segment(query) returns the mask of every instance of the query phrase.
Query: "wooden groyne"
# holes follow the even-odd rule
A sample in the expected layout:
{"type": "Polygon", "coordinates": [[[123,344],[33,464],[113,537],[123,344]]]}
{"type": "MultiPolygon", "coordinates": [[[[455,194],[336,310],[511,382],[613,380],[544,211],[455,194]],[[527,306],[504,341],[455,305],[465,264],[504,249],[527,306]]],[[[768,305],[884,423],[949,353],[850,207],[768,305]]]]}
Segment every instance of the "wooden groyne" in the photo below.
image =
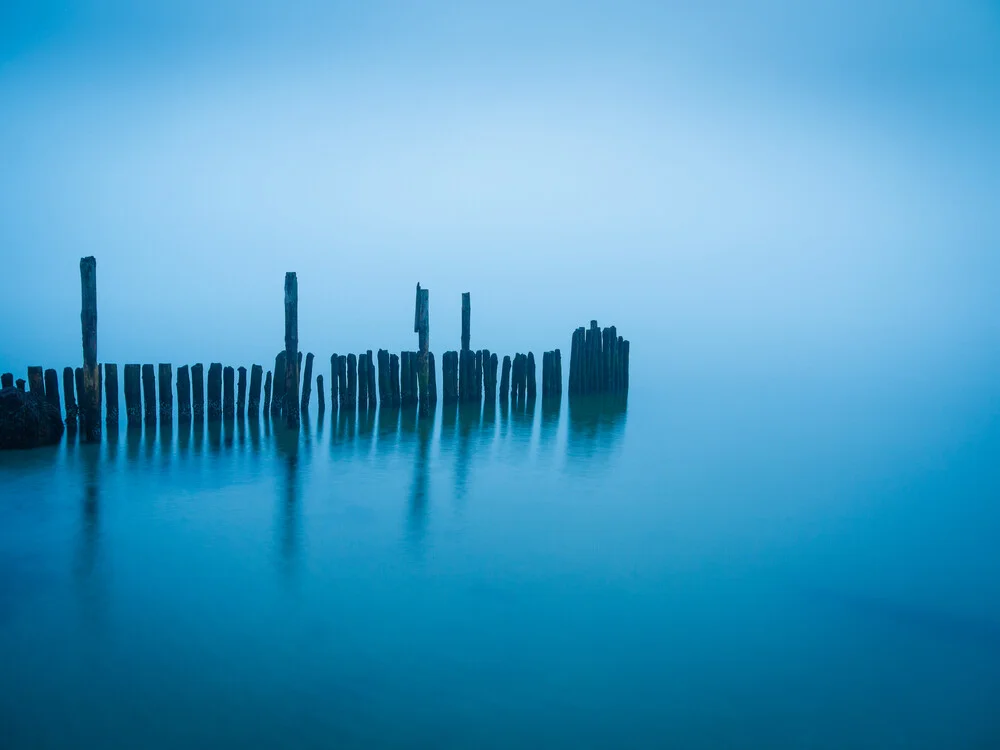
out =
{"type": "MultiPolygon", "coordinates": [[[[178,424],[257,419],[260,415],[263,389],[263,419],[280,418],[293,430],[310,410],[315,356],[299,351],[297,275],[288,271],[284,281],[284,348],[276,354],[273,371],[254,363],[249,370],[216,362],[209,365],[206,390],[203,363],[179,365],[174,386],[173,364],[124,364],[123,392],[128,427],[160,423],[171,425],[176,415],[178,424]],[[174,413],[174,387],[177,407],[174,413]]],[[[439,398],[435,357],[430,348],[430,291],[417,283],[414,308],[415,351],[390,352],[385,349],[330,355],[330,410],[373,412],[416,407],[421,415],[433,413],[439,398]]],[[[461,349],[444,352],[441,361],[441,401],[449,408],[461,403],[529,407],[537,398],[536,360],[533,351],[500,356],[488,349],[471,349],[471,293],[461,294],[461,349]]],[[[97,362],[97,320],[96,259],[81,258],[81,326],[84,366],[62,370],[62,392],[66,427],[73,428],[79,423],[85,442],[99,442],[103,423],[113,430],[119,425],[119,390],[118,365],[97,362]]],[[[602,330],[594,319],[588,328],[580,327],[572,333],[568,387],[569,398],[603,394],[627,395],[629,380],[629,344],[612,325],[602,330]]],[[[0,378],[0,387],[25,389],[60,409],[59,372],[31,365],[26,381],[4,372],[0,378]]],[[[560,348],[542,352],[541,397],[551,415],[553,403],[562,400],[564,381],[560,348]]],[[[323,374],[317,374],[315,383],[320,414],[327,408],[323,374]]]]}

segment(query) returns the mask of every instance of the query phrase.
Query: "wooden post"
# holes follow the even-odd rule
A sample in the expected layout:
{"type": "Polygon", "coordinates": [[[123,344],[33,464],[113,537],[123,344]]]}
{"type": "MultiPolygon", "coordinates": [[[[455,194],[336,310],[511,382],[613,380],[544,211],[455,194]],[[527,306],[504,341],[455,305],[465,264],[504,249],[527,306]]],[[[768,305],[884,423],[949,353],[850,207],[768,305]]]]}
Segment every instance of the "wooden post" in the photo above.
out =
{"type": "Polygon", "coordinates": [[[155,385],[155,374],[153,365],[145,363],[142,367],[142,382],[144,401],[144,421],[148,424],[155,424],[157,419],[157,403],[155,385]]]}
{"type": "Polygon", "coordinates": [[[276,356],[275,361],[271,409],[272,416],[278,416],[282,413],[286,382],[286,351],[281,351],[276,356]]]}
{"type": "Polygon", "coordinates": [[[409,354],[411,367],[410,372],[410,382],[411,404],[412,405],[417,403],[418,391],[418,379],[417,356],[416,352],[411,351],[409,354]]]}
{"type": "Polygon", "coordinates": [[[347,407],[348,401],[347,359],[345,355],[338,355],[338,373],[339,395],[340,408],[343,409],[347,407]]]}
{"type": "Polygon", "coordinates": [[[425,415],[429,414],[431,401],[429,393],[430,378],[429,347],[429,290],[422,289],[418,282],[416,289],[415,316],[415,331],[418,335],[418,350],[415,360],[418,388],[420,414],[425,415]]]}
{"type": "Polygon", "coordinates": [[[232,421],[234,417],[235,396],[234,379],[234,368],[230,366],[226,366],[223,370],[223,418],[227,421],[232,421]]]}
{"type": "Polygon", "coordinates": [[[512,365],[510,355],[505,355],[503,359],[502,366],[499,397],[500,401],[506,401],[508,397],[510,382],[511,367],[512,365]]]}
{"type": "MultiPolygon", "coordinates": [[[[59,376],[55,369],[48,369],[44,371],[45,391],[45,397],[47,402],[54,407],[62,419],[62,413],[59,392],[59,376]]],[[[116,405],[115,417],[117,422],[117,403],[116,405]]],[[[109,404],[109,416],[110,414],[110,402],[109,404]]]]}
{"type": "Polygon", "coordinates": [[[368,403],[370,408],[373,409],[377,406],[378,400],[376,392],[376,383],[377,379],[376,374],[375,363],[372,350],[366,350],[367,366],[368,390],[368,403]]]}
{"type": "Polygon", "coordinates": [[[491,353],[490,360],[490,378],[491,388],[488,396],[491,403],[495,403],[497,398],[497,374],[499,362],[498,355],[495,353],[491,353]]]}
{"type": "Polygon", "coordinates": [[[457,352],[453,351],[446,351],[442,358],[442,399],[443,403],[448,404],[454,403],[457,399],[457,352]]]}
{"type": "Polygon", "coordinates": [[[252,419],[256,420],[259,416],[263,370],[261,365],[253,364],[250,371],[249,394],[247,404],[247,416],[252,419]]]}
{"type": "Polygon", "coordinates": [[[221,363],[211,363],[209,367],[207,382],[207,420],[210,422],[217,422],[221,420],[222,416],[223,399],[222,392],[222,375],[223,369],[221,363]]]}
{"type": "Polygon", "coordinates": [[[390,356],[388,351],[384,349],[379,349],[377,353],[379,399],[382,404],[388,406],[391,402],[390,374],[389,371],[390,356]]]}
{"type": "Polygon", "coordinates": [[[473,391],[472,398],[477,402],[482,402],[483,378],[483,364],[482,366],[483,353],[480,349],[475,352],[475,369],[473,385],[473,391]]]}
{"type": "Polygon", "coordinates": [[[325,411],[325,394],[324,387],[323,376],[320,372],[317,376],[317,391],[318,413],[321,419],[325,411]]]}
{"type": "Polygon", "coordinates": [[[471,337],[471,297],[469,292],[462,293],[462,327],[461,348],[466,351],[470,349],[471,337]]]}
{"type": "Polygon", "coordinates": [[[561,396],[562,392],[562,381],[561,353],[560,349],[556,349],[553,353],[554,365],[554,373],[555,381],[553,385],[555,395],[561,396]]]}
{"type": "Polygon", "coordinates": [[[629,341],[624,339],[623,344],[622,355],[623,365],[622,369],[623,375],[623,392],[627,393],[629,385],[629,341]]]}
{"type": "Polygon", "coordinates": [[[346,359],[347,371],[347,407],[352,409],[356,407],[357,403],[358,384],[357,379],[357,359],[355,354],[348,354],[346,359]]]}
{"type": "Polygon", "coordinates": [[[314,357],[312,352],[306,354],[306,361],[301,391],[301,402],[300,409],[302,413],[308,413],[312,387],[312,376],[314,357]]]}
{"type": "Polygon", "coordinates": [[[410,376],[411,370],[410,352],[404,350],[401,355],[401,406],[409,406],[411,399],[410,384],[411,380],[410,376]]]}
{"type": "Polygon", "coordinates": [[[399,355],[390,354],[390,383],[391,405],[397,408],[401,406],[401,392],[400,379],[401,377],[399,355]]]}
{"type": "Polygon", "coordinates": [[[5,388],[10,388],[14,387],[14,379],[13,374],[8,372],[9,373],[3,373],[0,377],[0,387],[5,388]]]}
{"type": "Polygon", "coordinates": [[[204,367],[202,363],[197,363],[191,367],[192,391],[193,402],[192,405],[192,415],[195,421],[200,423],[204,420],[205,410],[205,396],[204,367]]]}
{"type": "Polygon", "coordinates": [[[178,425],[190,423],[192,418],[190,369],[188,365],[178,366],[176,384],[178,407],[178,425]]]}
{"type": "Polygon", "coordinates": [[[487,349],[482,349],[482,366],[483,370],[482,385],[482,389],[485,400],[489,400],[489,394],[491,389],[490,378],[491,373],[490,366],[490,351],[487,349]]]}
{"type": "Polygon", "coordinates": [[[295,272],[287,272],[285,276],[285,350],[286,354],[285,395],[285,401],[284,408],[288,427],[296,429],[299,425],[298,339],[297,306],[298,301],[297,278],[295,272]]]}
{"type": "Polygon", "coordinates": [[[428,364],[428,396],[429,404],[433,407],[437,402],[438,398],[437,393],[436,370],[434,354],[431,352],[427,352],[428,364]]]}
{"type": "Polygon", "coordinates": [[[527,397],[529,401],[535,400],[537,394],[536,375],[536,365],[533,353],[529,352],[526,359],[526,377],[527,397]]]}
{"type": "Polygon", "coordinates": [[[167,425],[171,425],[173,420],[172,376],[172,368],[170,364],[165,364],[161,363],[159,366],[159,417],[162,422],[167,425]]]}
{"type": "Polygon", "coordinates": [[[264,392],[263,413],[266,420],[269,417],[271,404],[272,380],[272,371],[268,370],[266,374],[264,386],[264,392]]]}
{"type": "MultiPolygon", "coordinates": [[[[105,421],[109,427],[117,429],[119,422],[119,388],[117,364],[104,364],[103,369],[103,376],[105,391],[105,421]]],[[[54,385],[58,388],[58,382],[54,369],[51,378],[54,385]]],[[[56,393],[56,403],[58,406],[58,393],[56,393]]],[[[48,371],[45,376],[48,382],[48,371]]]]}
{"type": "MultiPolygon", "coordinates": [[[[127,427],[136,427],[142,425],[142,405],[140,381],[140,364],[125,364],[124,369],[124,387],[127,421],[127,427]]],[[[67,401],[67,410],[69,410],[69,405],[67,401]]]]}
{"type": "Polygon", "coordinates": [[[358,355],[358,402],[364,410],[368,408],[368,356],[363,353],[358,355]]]}
{"type": "Polygon", "coordinates": [[[25,390],[26,381],[22,378],[18,378],[15,382],[16,388],[23,393],[26,389],[25,390]]]}
{"type": "Polygon", "coordinates": [[[552,398],[552,370],[553,366],[552,361],[552,351],[543,351],[542,368],[542,393],[543,401],[552,398]]]}
{"type": "Polygon", "coordinates": [[[63,371],[63,386],[66,417],[65,421],[67,426],[72,429],[76,429],[78,412],[77,403],[75,397],[75,379],[73,367],[65,367],[63,371]]]}
{"type": "Polygon", "coordinates": [[[339,357],[335,352],[331,357],[331,411],[336,410],[339,402],[339,382],[338,367],[339,357]]]}
{"type": "Polygon", "coordinates": [[[27,384],[29,393],[36,395],[39,400],[44,400],[44,369],[40,366],[29,366],[27,371],[28,373],[27,384]]]}
{"type": "Polygon", "coordinates": [[[80,260],[82,304],[81,317],[83,352],[84,400],[79,403],[84,424],[83,439],[88,442],[100,442],[102,428],[100,418],[101,407],[100,378],[97,357],[97,303],[96,280],[96,259],[91,255],[80,260]]]}

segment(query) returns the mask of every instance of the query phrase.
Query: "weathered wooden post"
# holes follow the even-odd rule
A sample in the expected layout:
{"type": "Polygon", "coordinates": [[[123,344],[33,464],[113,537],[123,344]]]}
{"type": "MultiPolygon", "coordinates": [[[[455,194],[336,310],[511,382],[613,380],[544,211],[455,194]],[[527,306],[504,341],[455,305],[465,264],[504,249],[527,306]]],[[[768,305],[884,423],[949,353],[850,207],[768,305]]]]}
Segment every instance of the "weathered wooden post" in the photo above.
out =
{"type": "Polygon", "coordinates": [[[347,357],[344,355],[339,355],[337,361],[337,373],[339,393],[339,403],[341,409],[345,409],[348,404],[348,389],[347,366],[347,357]]]}
{"type": "Polygon", "coordinates": [[[437,393],[436,370],[434,354],[429,351],[427,355],[428,365],[428,400],[431,408],[437,403],[438,397],[437,393]]]}
{"type": "MultiPolygon", "coordinates": [[[[119,388],[117,364],[105,364],[103,376],[105,391],[105,421],[110,428],[117,429],[119,422],[119,388]]],[[[55,371],[46,371],[46,381],[50,380],[48,373],[52,373],[51,379],[55,387],[59,387],[55,371]]],[[[56,393],[56,404],[58,407],[58,393],[56,393]]]]}
{"type": "Polygon", "coordinates": [[[391,405],[396,408],[401,407],[401,376],[399,355],[390,354],[390,383],[391,405]]]}
{"type": "Polygon", "coordinates": [[[126,364],[124,368],[124,387],[127,421],[127,427],[136,427],[142,425],[142,405],[140,381],[140,364],[126,364]]]}
{"type": "Polygon", "coordinates": [[[298,300],[297,277],[294,272],[287,272],[285,278],[285,350],[286,354],[285,401],[284,406],[287,426],[296,429],[299,425],[298,332],[297,304],[298,300]]]}
{"type": "Polygon", "coordinates": [[[378,379],[378,393],[380,402],[385,406],[391,404],[391,396],[390,377],[389,370],[390,356],[388,351],[384,349],[379,349],[377,353],[378,379]]]}
{"type": "Polygon", "coordinates": [[[529,352],[526,359],[526,377],[527,397],[529,401],[535,400],[537,395],[536,374],[536,365],[533,353],[529,352]]]}
{"type": "Polygon", "coordinates": [[[624,340],[623,343],[622,356],[623,364],[622,368],[623,386],[623,391],[627,393],[629,385],[629,351],[630,345],[628,340],[624,340]]]}
{"type": "Polygon", "coordinates": [[[512,361],[509,355],[505,355],[503,359],[502,366],[499,397],[500,401],[505,401],[508,399],[512,361]]]}
{"type": "Polygon", "coordinates": [[[483,353],[480,349],[475,352],[475,370],[473,392],[473,399],[477,402],[482,402],[483,378],[483,370],[482,357],[483,353]]]}
{"type": "Polygon", "coordinates": [[[188,365],[178,366],[176,384],[178,408],[178,425],[188,424],[192,419],[191,392],[190,369],[188,365]]]}
{"type": "Polygon", "coordinates": [[[261,399],[261,391],[263,371],[262,366],[258,364],[253,364],[250,371],[249,394],[247,404],[247,416],[255,420],[258,418],[259,414],[261,399]]]}
{"type": "Polygon", "coordinates": [[[81,322],[82,327],[84,392],[85,400],[81,402],[80,407],[84,422],[83,439],[88,442],[100,442],[102,429],[100,418],[101,407],[100,376],[97,359],[97,303],[96,280],[96,259],[91,255],[80,260],[82,301],[81,322]]]}
{"type": "Polygon", "coordinates": [[[462,295],[462,323],[461,346],[458,365],[459,387],[459,401],[464,403],[473,399],[472,387],[472,379],[474,372],[474,360],[469,359],[473,356],[470,349],[471,339],[471,294],[465,291],[462,295]]]}
{"type": "Polygon", "coordinates": [[[330,357],[331,371],[331,411],[335,411],[338,407],[339,397],[338,355],[334,353],[330,357]]]}
{"type": "Polygon", "coordinates": [[[376,393],[376,373],[372,350],[366,350],[366,357],[367,362],[366,369],[368,385],[368,405],[373,410],[377,405],[378,401],[376,393]]]}
{"type": "Polygon", "coordinates": [[[368,398],[368,372],[367,374],[368,362],[367,357],[363,352],[357,356],[358,372],[358,401],[362,408],[367,408],[368,398]]]}
{"type": "Polygon", "coordinates": [[[44,369],[40,366],[29,366],[27,371],[28,373],[27,384],[29,393],[36,395],[40,400],[44,400],[44,369]]]}
{"type": "Polygon", "coordinates": [[[266,374],[264,386],[264,393],[263,412],[265,419],[269,417],[271,404],[272,378],[272,373],[269,369],[266,374]]]}
{"type": "Polygon", "coordinates": [[[497,397],[497,374],[499,362],[498,355],[495,353],[491,353],[490,360],[490,380],[491,386],[488,396],[491,402],[494,403],[497,397]]]}
{"type": "Polygon", "coordinates": [[[241,420],[245,418],[246,412],[247,384],[247,369],[243,366],[237,367],[237,389],[236,412],[237,419],[241,420]]]}
{"type": "Polygon", "coordinates": [[[66,417],[65,421],[67,426],[72,429],[76,428],[77,422],[78,410],[75,395],[75,379],[73,367],[65,367],[63,371],[63,387],[66,417]]]}
{"type": "Polygon", "coordinates": [[[553,365],[552,360],[552,351],[543,351],[542,368],[542,393],[543,401],[552,398],[552,381],[553,377],[552,372],[553,365]]]}
{"type": "Polygon", "coordinates": [[[234,368],[230,366],[226,366],[223,370],[223,418],[227,421],[232,421],[234,417],[235,396],[234,381],[234,368]]]}
{"type": "Polygon", "coordinates": [[[490,351],[487,349],[483,349],[481,354],[482,360],[482,366],[483,372],[481,389],[487,401],[490,390],[490,351]]]}
{"type": "Polygon", "coordinates": [[[306,361],[301,392],[301,413],[308,413],[312,387],[312,376],[314,357],[312,352],[306,354],[306,361]]]}
{"type": "Polygon", "coordinates": [[[205,394],[204,367],[202,363],[197,363],[191,367],[192,391],[193,400],[192,407],[192,414],[195,421],[200,423],[204,420],[205,410],[205,394]]]}
{"type": "Polygon", "coordinates": [[[317,391],[318,413],[321,419],[325,412],[325,396],[323,376],[320,372],[317,376],[317,391]]]}
{"type": "Polygon", "coordinates": [[[223,399],[222,392],[222,378],[223,368],[221,363],[211,363],[209,367],[207,387],[207,418],[209,422],[217,422],[221,420],[222,416],[223,399]]]}
{"type": "Polygon", "coordinates": [[[26,389],[25,390],[26,381],[22,378],[18,378],[15,382],[16,388],[23,393],[26,389]]]}
{"type": "Polygon", "coordinates": [[[173,420],[172,375],[172,365],[161,363],[159,366],[159,417],[162,423],[167,425],[171,425],[173,420]]]}
{"type": "Polygon", "coordinates": [[[9,373],[3,373],[0,377],[0,387],[5,388],[9,388],[14,387],[14,379],[13,374],[8,372],[9,373]]]}
{"type": "Polygon", "coordinates": [[[415,405],[417,403],[418,395],[418,379],[417,356],[417,352],[409,351],[410,363],[410,383],[411,405],[415,405]]]}
{"type": "Polygon", "coordinates": [[[144,402],[144,421],[148,424],[155,424],[157,420],[157,403],[155,385],[155,375],[153,365],[145,363],[142,367],[142,382],[144,402]]]}
{"type": "Polygon", "coordinates": [[[411,380],[410,376],[411,370],[410,352],[404,351],[400,354],[401,360],[401,406],[408,406],[411,400],[410,385],[411,380]]]}
{"type": "Polygon", "coordinates": [[[442,357],[442,400],[444,404],[448,404],[453,403],[456,397],[454,390],[457,385],[452,357],[458,354],[452,351],[446,351],[442,357]]]}
{"type": "Polygon", "coordinates": [[[282,413],[286,380],[286,352],[283,350],[276,355],[275,362],[271,408],[271,415],[278,416],[282,413]]]}
{"type": "Polygon", "coordinates": [[[356,408],[357,402],[358,385],[357,378],[357,359],[355,354],[348,354],[346,363],[347,365],[347,399],[346,406],[351,409],[356,408]]]}
{"type": "MultiPolygon", "coordinates": [[[[61,419],[62,414],[59,391],[59,376],[55,369],[48,369],[44,371],[45,391],[45,397],[47,402],[54,407],[59,414],[61,419]]],[[[116,404],[115,418],[117,422],[117,402],[116,404]]],[[[109,416],[110,414],[110,402],[109,404],[109,416]]]]}
{"type": "Polygon", "coordinates": [[[429,290],[422,289],[418,282],[416,289],[414,332],[418,333],[418,350],[415,360],[420,415],[426,415],[430,413],[431,400],[429,394],[429,386],[430,382],[429,371],[429,290]]]}

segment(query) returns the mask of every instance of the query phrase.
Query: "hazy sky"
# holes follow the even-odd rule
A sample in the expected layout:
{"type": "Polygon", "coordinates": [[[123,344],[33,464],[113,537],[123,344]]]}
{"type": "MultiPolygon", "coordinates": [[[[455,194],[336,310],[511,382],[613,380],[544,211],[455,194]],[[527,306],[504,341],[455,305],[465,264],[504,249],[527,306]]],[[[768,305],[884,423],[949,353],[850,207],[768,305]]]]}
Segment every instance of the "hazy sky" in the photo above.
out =
{"type": "Polygon", "coordinates": [[[119,362],[270,361],[283,344],[282,285],[286,269],[299,272],[301,346],[318,354],[416,346],[412,326],[413,287],[418,280],[431,289],[431,346],[436,352],[458,347],[461,291],[473,293],[473,345],[506,352],[568,346],[572,328],[596,316],[633,338],[633,355],[662,348],[684,359],[753,357],[823,362],[904,348],[919,363],[963,356],[960,366],[996,371],[1000,337],[1000,6],[995,2],[542,2],[160,2],[8,0],[0,4],[0,266],[4,271],[0,370],[80,363],[78,259],[91,253],[98,258],[99,359],[119,362]]]}

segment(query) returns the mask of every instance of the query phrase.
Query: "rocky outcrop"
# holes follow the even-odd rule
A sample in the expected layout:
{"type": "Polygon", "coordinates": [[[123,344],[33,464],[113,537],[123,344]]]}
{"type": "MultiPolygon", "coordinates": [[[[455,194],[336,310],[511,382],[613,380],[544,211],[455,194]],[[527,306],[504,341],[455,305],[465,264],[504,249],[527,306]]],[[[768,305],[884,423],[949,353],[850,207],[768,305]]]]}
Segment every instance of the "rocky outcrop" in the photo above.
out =
{"type": "Polygon", "coordinates": [[[33,393],[26,393],[15,388],[0,388],[0,449],[28,449],[57,443],[63,435],[64,427],[59,410],[43,398],[33,393]]]}

